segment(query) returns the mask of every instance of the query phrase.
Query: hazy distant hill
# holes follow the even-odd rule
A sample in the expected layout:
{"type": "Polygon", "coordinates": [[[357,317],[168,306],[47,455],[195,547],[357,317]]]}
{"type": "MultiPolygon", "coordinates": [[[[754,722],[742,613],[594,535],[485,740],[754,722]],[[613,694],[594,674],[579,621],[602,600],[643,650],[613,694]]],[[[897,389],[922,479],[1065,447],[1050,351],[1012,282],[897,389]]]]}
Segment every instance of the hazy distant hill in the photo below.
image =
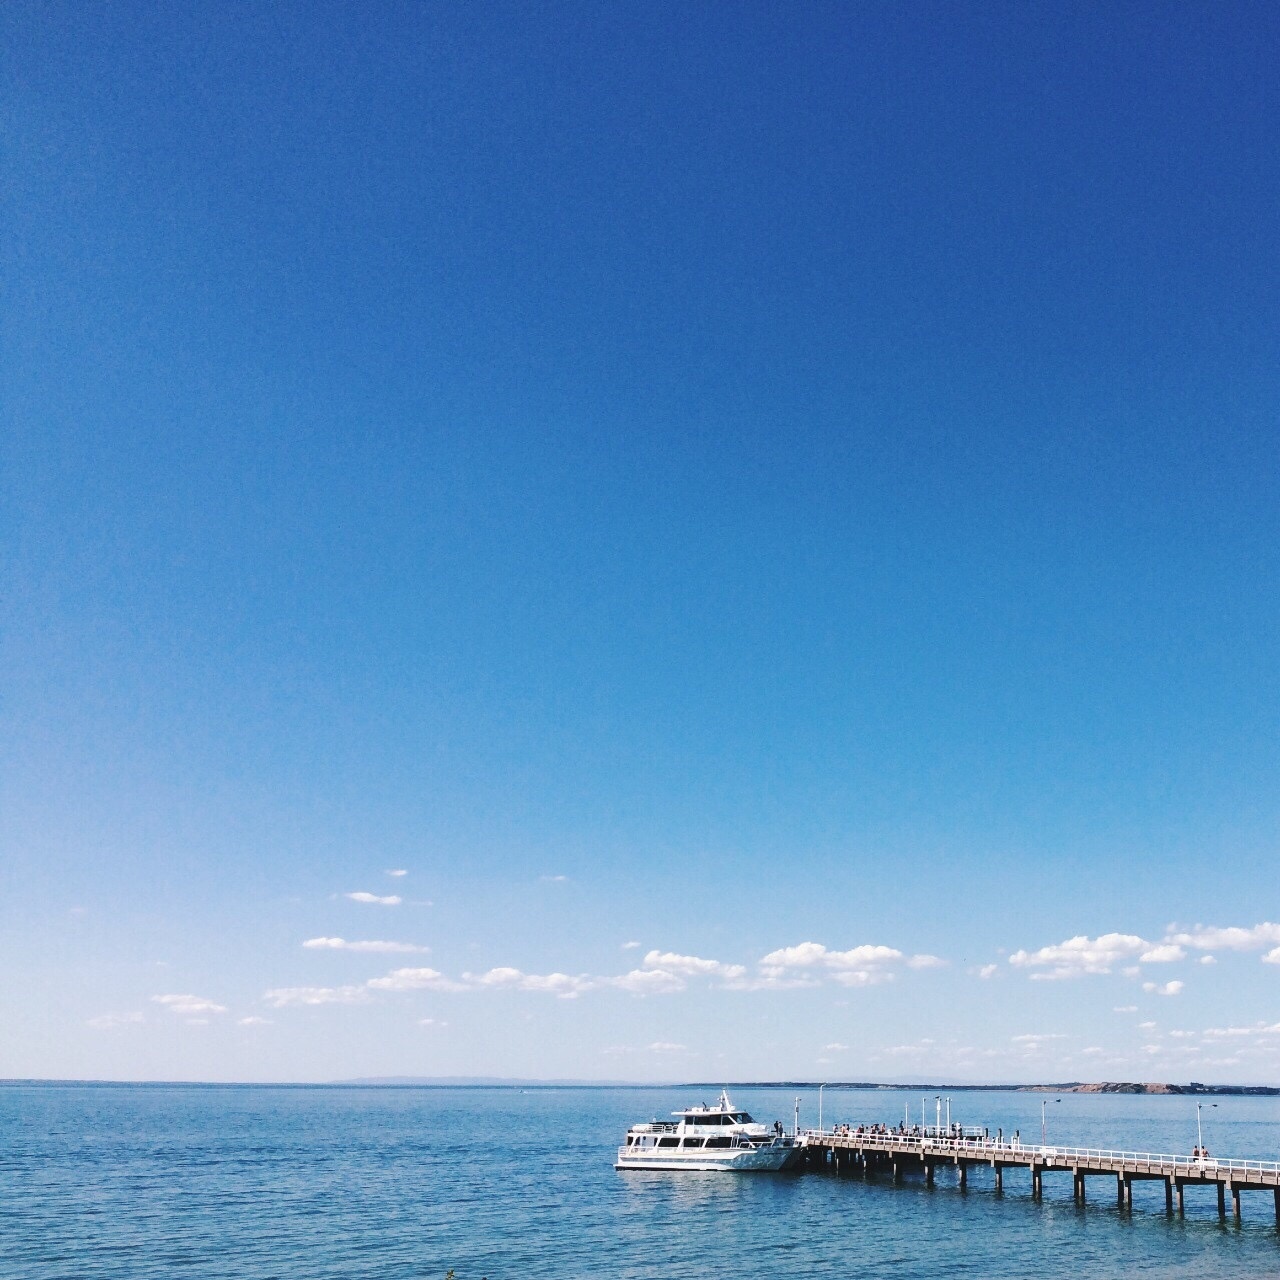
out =
{"type": "Polygon", "coordinates": [[[464,1087],[506,1087],[510,1088],[549,1087],[665,1087],[660,1085],[650,1086],[637,1086],[635,1082],[612,1080],[532,1079],[478,1076],[450,1076],[432,1077],[390,1076],[386,1077],[367,1077],[333,1081],[337,1085],[345,1085],[379,1087],[411,1086],[464,1087]]]}
{"type": "Polygon", "coordinates": [[[1240,1085],[1208,1085],[1193,1081],[1187,1084],[1119,1082],[1100,1082],[1096,1083],[1073,1083],[1061,1085],[1044,1085],[1022,1086],[1023,1091],[1034,1091],[1166,1095],[1210,1095],[1273,1096],[1280,1095],[1280,1088],[1268,1086],[1240,1085]]]}

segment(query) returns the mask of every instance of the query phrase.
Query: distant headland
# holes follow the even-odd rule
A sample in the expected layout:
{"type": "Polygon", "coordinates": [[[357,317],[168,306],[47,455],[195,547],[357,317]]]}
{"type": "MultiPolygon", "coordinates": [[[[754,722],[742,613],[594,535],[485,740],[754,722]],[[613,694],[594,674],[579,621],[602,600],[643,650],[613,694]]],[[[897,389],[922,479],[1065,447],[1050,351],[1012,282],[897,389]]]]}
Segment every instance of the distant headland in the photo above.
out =
{"type": "Polygon", "coordinates": [[[944,1082],[859,1082],[805,1081],[753,1082],[741,1081],[737,1087],[794,1087],[815,1088],[822,1084],[828,1089],[916,1091],[976,1091],[1043,1092],[1089,1094],[1270,1096],[1280,1096],[1280,1086],[1207,1084],[1193,1081],[1183,1084],[1160,1082],[1072,1082],[1050,1083],[966,1083],[944,1082]]]}
{"type": "Polygon", "coordinates": [[[377,1087],[580,1088],[585,1087],[614,1088],[784,1088],[847,1090],[922,1091],[996,1091],[1094,1094],[1224,1096],[1280,1096],[1280,1086],[1152,1082],[971,1083],[790,1080],[710,1080],[675,1082],[598,1081],[566,1079],[548,1080],[489,1077],[414,1077],[402,1076],[353,1079],[333,1082],[344,1086],[377,1087]]]}

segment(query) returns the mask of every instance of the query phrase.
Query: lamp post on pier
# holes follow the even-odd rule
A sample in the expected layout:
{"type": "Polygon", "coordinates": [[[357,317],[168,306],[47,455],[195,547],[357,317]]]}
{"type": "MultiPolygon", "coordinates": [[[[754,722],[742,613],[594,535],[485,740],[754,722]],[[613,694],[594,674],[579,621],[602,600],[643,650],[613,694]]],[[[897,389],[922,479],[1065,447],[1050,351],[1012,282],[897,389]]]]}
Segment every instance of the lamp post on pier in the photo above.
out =
{"type": "MultiPolygon", "coordinates": [[[[1046,1145],[1046,1110],[1049,1100],[1045,1098],[1042,1102],[1042,1125],[1041,1146],[1046,1145]]],[[[1061,1103],[1061,1098],[1051,1100],[1055,1103],[1061,1103]]]]}
{"type": "Polygon", "coordinates": [[[825,1088],[825,1081],[819,1087],[819,1124],[818,1126],[820,1133],[823,1129],[823,1091],[825,1088]]]}
{"type": "MultiPolygon", "coordinates": [[[[1197,1117],[1197,1148],[1200,1156],[1204,1156],[1204,1147],[1202,1133],[1201,1112],[1204,1104],[1198,1102],[1196,1105],[1197,1117]]],[[[1212,1108],[1216,1108],[1219,1104],[1207,1104],[1212,1108]]]]}

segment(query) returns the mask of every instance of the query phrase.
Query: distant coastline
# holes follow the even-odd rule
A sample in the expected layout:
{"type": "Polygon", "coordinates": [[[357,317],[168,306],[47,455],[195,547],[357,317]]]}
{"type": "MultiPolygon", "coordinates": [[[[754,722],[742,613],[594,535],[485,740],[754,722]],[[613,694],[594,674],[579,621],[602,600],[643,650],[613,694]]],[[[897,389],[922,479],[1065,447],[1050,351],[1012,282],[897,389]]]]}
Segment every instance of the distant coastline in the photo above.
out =
{"type": "Polygon", "coordinates": [[[672,1087],[691,1088],[790,1088],[877,1091],[928,1091],[932,1090],[1077,1093],[1084,1094],[1270,1096],[1280,1096],[1280,1086],[1150,1082],[983,1083],[789,1080],[710,1080],[675,1082],[671,1084],[619,1081],[505,1079],[489,1077],[376,1077],[333,1082],[342,1085],[362,1087],[585,1087],[640,1088],[672,1087]]]}
{"type": "Polygon", "coordinates": [[[379,1077],[333,1082],[341,1085],[357,1087],[468,1087],[558,1088],[569,1087],[639,1088],[791,1088],[863,1091],[982,1091],[1191,1096],[1280,1096],[1280,1086],[1150,1082],[979,1083],[788,1080],[687,1081],[671,1084],[613,1081],[503,1079],[490,1077],[379,1077]]]}
{"type": "Polygon", "coordinates": [[[726,1087],[737,1089],[817,1089],[857,1091],[958,1092],[1008,1092],[1182,1096],[1280,1097],[1280,1086],[1153,1082],[1077,1082],[1044,1083],[898,1082],[795,1080],[712,1080],[673,1082],[645,1082],[614,1080],[546,1079],[477,1076],[421,1077],[395,1076],[358,1078],[317,1082],[263,1081],[115,1081],[109,1080],[17,1078],[0,1079],[0,1087],[215,1088],[361,1089],[428,1088],[519,1089],[702,1089],[726,1087]]]}

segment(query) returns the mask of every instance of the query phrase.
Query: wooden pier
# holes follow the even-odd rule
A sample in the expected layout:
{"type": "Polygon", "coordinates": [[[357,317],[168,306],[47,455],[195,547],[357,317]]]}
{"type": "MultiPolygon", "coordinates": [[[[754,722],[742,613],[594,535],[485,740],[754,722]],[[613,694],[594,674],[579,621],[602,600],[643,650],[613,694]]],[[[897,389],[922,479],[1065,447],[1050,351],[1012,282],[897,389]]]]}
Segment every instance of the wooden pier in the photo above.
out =
{"type": "Polygon", "coordinates": [[[872,1178],[884,1175],[897,1182],[909,1173],[922,1174],[927,1185],[933,1186],[936,1169],[954,1167],[960,1189],[967,1189],[970,1170],[990,1167],[995,1191],[1003,1191],[1005,1170],[1026,1170],[1032,1196],[1041,1197],[1045,1175],[1071,1174],[1075,1200],[1085,1202],[1087,1180],[1105,1177],[1113,1182],[1118,1206],[1131,1207],[1134,1182],[1159,1181],[1164,1184],[1166,1212],[1184,1212],[1187,1186],[1216,1186],[1219,1217],[1226,1219],[1226,1199],[1230,1197],[1234,1219],[1240,1220],[1242,1192],[1271,1191],[1277,1225],[1280,1229],[1280,1163],[1057,1146],[1034,1146],[977,1136],[956,1137],[931,1134],[858,1131],[840,1125],[836,1129],[810,1130],[802,1135],[806,1166],[872,1178]]]}

